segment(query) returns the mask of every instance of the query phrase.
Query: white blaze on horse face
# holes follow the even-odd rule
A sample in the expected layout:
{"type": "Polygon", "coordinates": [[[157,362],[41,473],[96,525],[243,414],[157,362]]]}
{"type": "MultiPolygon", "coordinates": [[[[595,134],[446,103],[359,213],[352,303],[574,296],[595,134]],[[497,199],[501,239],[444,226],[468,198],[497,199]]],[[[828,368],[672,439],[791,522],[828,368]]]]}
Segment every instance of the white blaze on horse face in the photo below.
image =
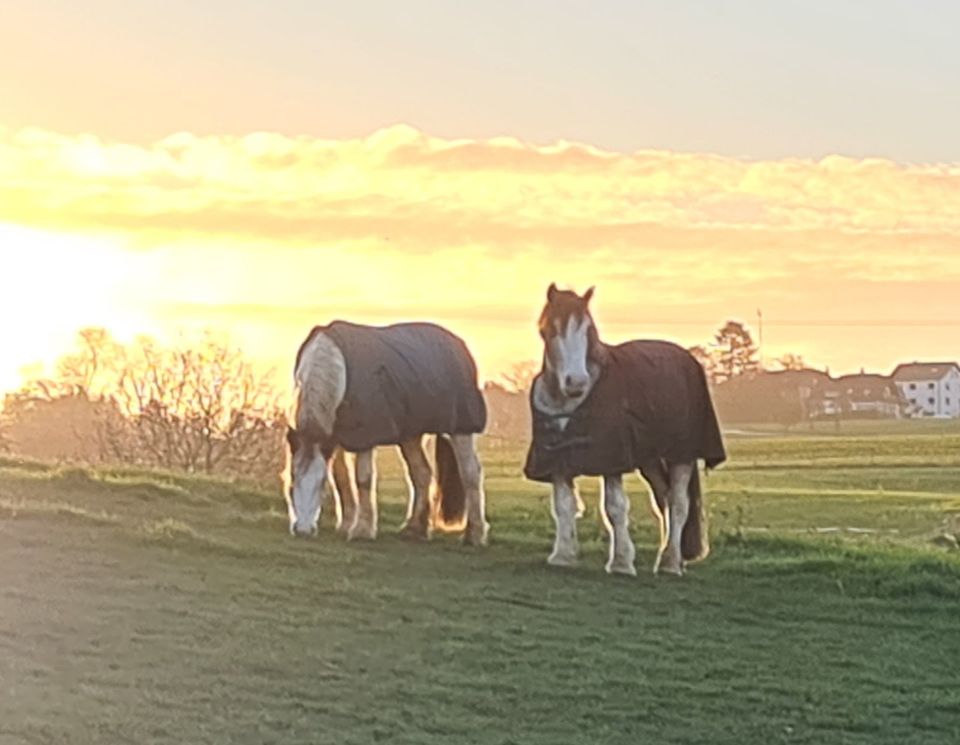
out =
{"type": "Polygon", "coordinates": [[[547,356],[556,377],[559,391],[566,398],[579,398],[585,393],[590,381],[588,367],[589,333],[591,321],[588,315],[580,316],[570,315],[564,327],[558,320],[556,332],[548,341],[548,352],[547,356]]]}
{"type": "Polygon", "coordinates": [[[318,520],[320,515],[321,497],[327,476],[327,462],[317,445],[304,445],[299,447],[293,456],[292,481],[288,503],[291,533],[295,535],[311,535],[316,533],[318,520]]]}

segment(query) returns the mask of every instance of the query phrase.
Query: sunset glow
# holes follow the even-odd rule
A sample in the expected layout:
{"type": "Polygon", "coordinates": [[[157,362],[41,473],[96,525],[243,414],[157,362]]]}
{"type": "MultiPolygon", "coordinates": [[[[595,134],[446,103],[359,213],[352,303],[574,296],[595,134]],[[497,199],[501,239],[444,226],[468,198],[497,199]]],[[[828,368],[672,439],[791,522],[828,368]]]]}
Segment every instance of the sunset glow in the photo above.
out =
{"type": "Polygon", "coordinates": [[[532,322],[550,280],[581,288],[597,284],[597,317],[608,339],[655,335],[700,344],[728,316],[754,323],[756,308],[765,312],[765,356],[794,352],[841,370],[866,366],[884,370],[903,358],[956,356],[955,289],[960,279],[960,166],[907,166],[880,159],[748,161],[703,154],[650,151],[617,154],[574,142],[539,146],[507,138],[448,141],[397,125],[361,139],[327,140],[256,132],[242,137],[202,137],[180,132],[146,147],[31,129],[0,132],[0,242],[7,276],[16,276],[1,300],[4,316],[17,318],[0,373],[2,386],[15,386],[22,366],[53,359],[82,325],[105,325],[117,334],[186,332],[211,327],[228,333],[259,361],[283,368],[308,327],[340,317],[382,324],[399,319],[428,318],[448,324],[470,340],[486,378],[539,353],[532,322]]]}

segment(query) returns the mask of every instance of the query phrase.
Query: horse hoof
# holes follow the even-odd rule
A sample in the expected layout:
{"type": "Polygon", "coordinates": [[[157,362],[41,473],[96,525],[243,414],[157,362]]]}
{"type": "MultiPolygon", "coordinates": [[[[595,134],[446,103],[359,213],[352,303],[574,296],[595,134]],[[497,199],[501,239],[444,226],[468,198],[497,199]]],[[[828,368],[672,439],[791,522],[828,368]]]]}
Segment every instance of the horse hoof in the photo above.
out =
{"type": "Polygon", "coordinates": [[[413,523],[406,523],[401,529],[398,534],[401,539],[417,542],[427,541],[429,537],[427,529],[425,527],[417,525],[413,523]]]}
{"type": "Polygon", "coordinates": [[[462,537],[462,543],[466,546],[475,546],[479,547],[486,546],[488,542],[488,528],[485,526],[479,529],[475,529],[468,527],[465,531],[462,537]]]}
{"type": "Polygon", "coordinates": [[[636,577],[637,573],[635,566],[631,563],[611,563],[606,566],[607,573],[614,575],[618,575],[636,577]]]}
{"type": "Polygon", "coordinates": [[[551,566],[566,568],[575,567],[578,562],[576,555],[552,553],[547,559],[547,564],[551,566]]]}
{"type": "Polygon", "coordinates": [[[667,565],[662,564],[654,568],[654,574],[678,577],[682,577],[684,573],[683,568],[679,566],[667,565]]]}
{"type": "Polygon", "coordinates": [[[376,539],[377,533],[375,526],[360,524],[355,524],[349,531],[346,538],[350,541],[371,541],[376,539]]]}

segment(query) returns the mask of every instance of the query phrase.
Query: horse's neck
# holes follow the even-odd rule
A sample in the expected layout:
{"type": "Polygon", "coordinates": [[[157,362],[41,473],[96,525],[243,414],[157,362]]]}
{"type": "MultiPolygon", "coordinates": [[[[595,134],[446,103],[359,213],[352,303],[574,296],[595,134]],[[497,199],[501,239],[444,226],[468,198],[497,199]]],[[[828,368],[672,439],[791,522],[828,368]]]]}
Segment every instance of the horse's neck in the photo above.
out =
{"type": "Polygon", "coordinates": [[[324,333],[316,333],[305,346],[295,372],[296,400],[296,428],[304,431],[316,430],[328,436],[333,432],[337,409],[345,396],[346,388],[346,363],[340,348],[324,333]]]}

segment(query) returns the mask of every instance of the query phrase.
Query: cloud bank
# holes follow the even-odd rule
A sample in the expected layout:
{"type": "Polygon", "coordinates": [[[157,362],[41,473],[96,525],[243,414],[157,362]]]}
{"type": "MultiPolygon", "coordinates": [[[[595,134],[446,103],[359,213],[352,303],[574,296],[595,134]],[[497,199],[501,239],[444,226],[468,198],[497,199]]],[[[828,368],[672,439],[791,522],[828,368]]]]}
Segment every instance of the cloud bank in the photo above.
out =
{"type": "MultiPolygon", "coordinates": [[[[623,335],[677,323],[751,314],[759,304],[782,318],[911,318],[946,315],[960,284],[960,164],[902,164],[883,159],[743,160],[706,154],[651,151],[615,153],[568,141],[540,147],[505,137],[481,141],[437,139],[403,125],[358,139],[334,140],[255,133],[240,137],[176,134],[144,146],[37,130],[0,130],[0,221],[67,234],[112,236],[142,256],[129,291],[171,316],[188,317],[205,307],[251,319],[284,316],[291,325],[331,313],[380,319],[417,315],[461,320],[493,350],[494,326],[501,346],[515,356],[530,343],[526,330],[503,334],[509,323],[525,324],[535,312],[546,282],[599,283],[604,321],[623,335]]],[[[781,342],[852,361],[858,339],[806,344],[799,331],[781,342]]]]}

